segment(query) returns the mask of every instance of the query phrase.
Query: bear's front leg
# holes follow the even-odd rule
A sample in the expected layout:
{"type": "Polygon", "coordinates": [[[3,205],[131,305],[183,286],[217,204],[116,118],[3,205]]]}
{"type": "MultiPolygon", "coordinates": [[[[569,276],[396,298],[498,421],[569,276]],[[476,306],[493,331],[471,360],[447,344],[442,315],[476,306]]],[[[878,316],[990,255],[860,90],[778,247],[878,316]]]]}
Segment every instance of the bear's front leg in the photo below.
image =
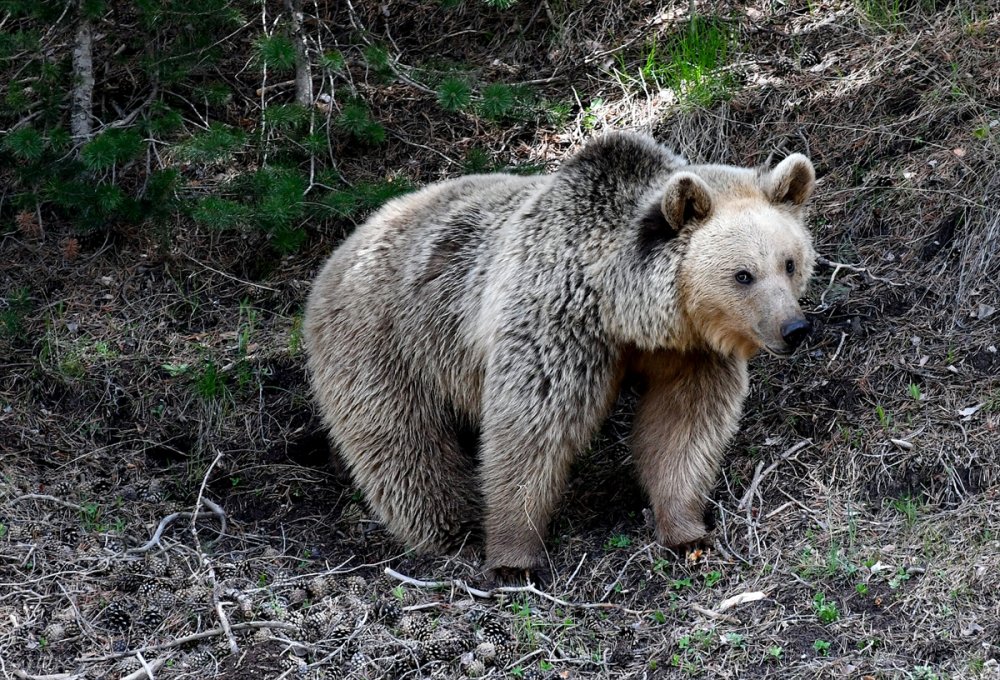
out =
{"type": "Polygon", "coordinates": [[[715,482],[725,448],[736,431],[748,385],[746,362],[710,353],[684,353],[661,351],[644,356],[638,366],[647,384],[638,406],[632,434],[632,447],[641,482],[649,495],[655,517],[657,541],[665,547],[681,547],[703,539],[707,533],[704,521],[704,512],[708,496],[715,482]]]}
{"type": "Polygon", "coordinates": [[[598,343],[588,344],[582,335],[567,336],[554,340],[525,343],[522,336],[500,345],[489,361],[484,392],[481,446],[482,479],[484,494],[487,565],[494,575],[542,573],[545,563],[544,543],[552,513],[562,494],[573,458],[586,446],[609,411],[616,387],[616,359],[598,343]]]}

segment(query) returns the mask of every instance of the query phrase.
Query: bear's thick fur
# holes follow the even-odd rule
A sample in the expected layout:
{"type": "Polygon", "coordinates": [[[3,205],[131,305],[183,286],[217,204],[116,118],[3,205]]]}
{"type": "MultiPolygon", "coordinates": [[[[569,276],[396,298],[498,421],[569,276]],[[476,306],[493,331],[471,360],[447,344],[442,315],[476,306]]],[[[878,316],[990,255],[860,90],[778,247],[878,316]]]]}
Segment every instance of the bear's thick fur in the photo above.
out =
{"type": "Polygon", "coordinates": [[[809,329],[797,303],[813,267],[814,253],[801,214],[816,180],[810,161],[797,153],[769,171],[720,166],[693,166],[644,135],[615,133],[591,142],[552,174],[539,176],[481,175],[441,182],[387,204],[336,249],[315,281],[306,309],[305,332],[311,381],[325,425],[371,507],[402,542],[425,551],[451,550],[482,524],[489,567],[504,570],[538,569],[551,514],[563,491],[570,465],[603,423],[626,375],[637,378],[642,387],[631,440],[637,471],[654,509],[658,541],[672,547],[704,537],[703,511],[725,448],[736,429],[747,387],[747,359],[762,347],[779,356],[790,353],[809,329]],[[480,431],[478,452],[463,451],[462,432],[480,431]]]}

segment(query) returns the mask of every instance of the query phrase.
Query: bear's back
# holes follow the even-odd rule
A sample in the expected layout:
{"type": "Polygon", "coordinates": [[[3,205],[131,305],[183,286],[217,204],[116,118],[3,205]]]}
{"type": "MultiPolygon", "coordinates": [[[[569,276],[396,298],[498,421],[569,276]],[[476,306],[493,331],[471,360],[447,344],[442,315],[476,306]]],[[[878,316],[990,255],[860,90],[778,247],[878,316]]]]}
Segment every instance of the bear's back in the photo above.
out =
{"type": "Polygon", "coordinates": [[[306,318],[316,320],[305,329],[313,353],[365,362],[366,357],[357,355],[360,343],[381,361],[395,361],[449,397],[458,410],[476,416],[484,357],[474,329],[491,261],[501,249],[505,223],[549,178],[497,174],[468,176],[439,183],[391,201],[362,225],[332,254],[310,297],[306,318]]]}

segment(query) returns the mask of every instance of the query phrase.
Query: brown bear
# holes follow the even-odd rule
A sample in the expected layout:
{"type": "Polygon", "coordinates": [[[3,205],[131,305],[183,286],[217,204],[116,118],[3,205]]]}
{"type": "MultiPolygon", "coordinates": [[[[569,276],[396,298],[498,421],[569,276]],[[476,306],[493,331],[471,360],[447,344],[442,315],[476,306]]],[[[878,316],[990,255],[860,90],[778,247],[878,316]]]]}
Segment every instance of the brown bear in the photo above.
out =
{"type": "Polygon", "coordinates": [[[747,388],[747,360],[761,348],[781,357],[791,353],[810,330],[797,302],[813,269],[814,253],[802,213],[816,181],[812,163],[799,153],[770,170],[711,165],[693,166],[645,135],[617,133],[590,142],[552,174],[529,177],[500,174],[468,176],[438,183],[388,203],[338,247],[317,277],[308,301],[304,326],[310,377],[323,422],[370,506],[402,542],[421,551],[450,551],[483,523],[488,567],[504,572],[539,569],[550,518],[566,484],[571,463],[601,427],[626,377],[642,385],[630,442],[638,474],[654,509],[658,542],[669,547],[703,539],[705,498],[714,483],[725,447],[736,430],[747,388]],[[460,443],[470,428],[479,432],[478,450],[470,455],[460,443]]]}

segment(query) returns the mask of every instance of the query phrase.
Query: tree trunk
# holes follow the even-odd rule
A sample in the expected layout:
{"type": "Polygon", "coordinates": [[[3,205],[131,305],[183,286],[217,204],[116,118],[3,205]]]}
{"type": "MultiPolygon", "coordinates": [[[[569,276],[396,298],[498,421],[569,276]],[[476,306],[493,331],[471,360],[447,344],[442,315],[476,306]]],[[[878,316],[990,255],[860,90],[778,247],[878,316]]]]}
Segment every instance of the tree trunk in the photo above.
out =
{"type": "Polygon", "coordinates": [[[312,78],[311,67],[306,49],[306,44],[303,23],[302,0],[286,0],[286,5],[291,16],[292,36],[296,54],[296,75],[295,79],[296,91],[296,103],[309,108],[313,102],[312,78]]]}
{"type": "Polygon", "coordinates": [[[72,51],[73,71],[73,81],[71,117],[71,134],[76,141],[88,141],[92,135],[92,105],[94,85],[93,61],[92,57],[93,27],[91,19],[83,14],[82,6],[72,51]]]}

